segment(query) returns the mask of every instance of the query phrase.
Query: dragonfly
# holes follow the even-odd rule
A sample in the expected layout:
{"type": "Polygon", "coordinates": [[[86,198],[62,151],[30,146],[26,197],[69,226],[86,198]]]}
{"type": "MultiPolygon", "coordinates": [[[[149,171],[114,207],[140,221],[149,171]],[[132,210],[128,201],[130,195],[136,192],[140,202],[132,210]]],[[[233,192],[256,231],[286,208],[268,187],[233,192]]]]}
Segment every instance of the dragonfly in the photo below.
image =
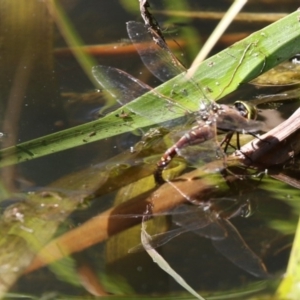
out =
{"type": "MultiPolygon", "coordinates": [[[[253,252],[233,225],[229,219],[240,216],[247,217],[251,214],[251,204],[248,200],[241,204],[232,199],[212,199],[204,203],[199,203],[199,205],[190,204],[183,204],[178,206],[170,212],[173,223],[178,227],[169,231],[152,235],[147,248],[153,249],[164,245],[178,236],[187,232],[192,232],[198,236],[210,239],[215,249],[216,249],[235,265],[253,275],[257,277],[264,278],[269,277],[266,267],[260,258],[253,252]],[[227,206],[222,210],[217,206],[227,206]]],[[[144,250],[144,245],[139,245],[129,250],[130,254],[144,250]]]]}
{"type": "MultiPolygon", "coordinates": [[[[172,53],[164,41],[158,36],[154,39],[147,27],[140,23],[132,21],[127,23],[127,31],[130,38],[137,50],[144,64],[154,76],[163,82],[180,75],[188,94],[190,88],[195,90],[200,94],[197,101],[198,111],[193,111],[173,100],[171,96],[162,95],[157,90],[153,89],[138,79],[122,70],[109,66],[98,65],[93,68],[92,72],[97,81],[122,105],[128,104],[134,99],[146,93],[149,101],[154,98],[164,102],[165,111],[180,109],[188,119],[181,132],[177,132],[173,135],[181,135],[172,147],[167,149],[157,164],[157,169],[154,175],[155,179],[158,184],[165,182],[163,175],[164,170],[176,155],[182,156],[190,162],[194,162],[195,151],[190,151],[197,145],[215,138],[217,128],[229,132],[251,133],[259,131],[262,125],[259,121],[253,120],[247,108],[239,104],[234,107],[218,104],[205,96],[201,86],[192,78],[186,78],[187,71],[172,53]]],[[[240,207],[231,214],[222,214],[213,209],[213,205],[208,206],[207,202],[202,205],[184,205],[172,212],[176,224],[179,228],[154,237],[154,248],[166,243],[175,237],[185,232],[194,231],[200,236],[210,238],[216,248],[235,264],[256,276],[265,277],[267,273],[262,262],[248,246],[228,219],[234,216],[239,215],[245,210],[240,207]]],[[[142,107],[135,106],[132,113],[151,118],[151,111],[144,111],[142,107]]]]}
{"type": "MultiPolygon", "coordinates": [[[[163,39],[159,36],[153,37],[156,31],[150,32],[150,28],[139,22],[131,21],[127,23],[127,32],[139,55],[144,64],[153,75],[163,82],[181,74],[184,83],[190,87],[197,90],[199,94],[198,105],[198,110],[192,112],[169,97],[161,94],[136,78],[123,71],[116,68],[101,65],[93,67],[92,71],[95,78],[122,106],[142,94],[147,93],[149,98],[154,97],[158,98],[166,103],[165,109],[169,110],[170,106],[174,106],[185,111],[188,116],[187,127],[185,127],[177,141],[169,148],[165,152],[157,163],[157,167],[154,176],[156,183],[160,184],[164,183],[163,172],[167,167],[176,155],[182,156],[190,162],[194,163],[196,160],[194,156],[202,154],[192,150],[192,146],[198,145],[206,141],[214,140],[216,133],[216,128],[229,132],[253,133],[259,131],[262,127],[262,123],[247,117],[249,115],[243,110],[225,105],[220,105],[206,97],[200,85],[192,78],[186,78],[187,71],[171,51],[163,39]]],[[[142,108],[133,110],[134,114],[146,115],[142,108]]]]}

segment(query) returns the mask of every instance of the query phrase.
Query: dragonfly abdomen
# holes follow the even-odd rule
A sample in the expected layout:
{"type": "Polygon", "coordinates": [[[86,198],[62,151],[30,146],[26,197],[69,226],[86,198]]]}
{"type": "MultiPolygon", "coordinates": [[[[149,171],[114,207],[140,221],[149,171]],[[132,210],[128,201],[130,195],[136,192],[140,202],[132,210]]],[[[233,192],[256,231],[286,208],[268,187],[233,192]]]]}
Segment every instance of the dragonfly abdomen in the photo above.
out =
{"type": "Polygon", "coordinates": [[[171,161],[176,155],[180,155],[180,150],[185,147],[191,145],[199,144],[211,139],[214,137],[214,131],[209,124],[199,124],[183,135],[174,145],[167,149],[157,164],[157,169],[154,174],[155,181],[159,184],[161,184],[165,182],[162,175],[163,170],[168,166],[171,161]]]}

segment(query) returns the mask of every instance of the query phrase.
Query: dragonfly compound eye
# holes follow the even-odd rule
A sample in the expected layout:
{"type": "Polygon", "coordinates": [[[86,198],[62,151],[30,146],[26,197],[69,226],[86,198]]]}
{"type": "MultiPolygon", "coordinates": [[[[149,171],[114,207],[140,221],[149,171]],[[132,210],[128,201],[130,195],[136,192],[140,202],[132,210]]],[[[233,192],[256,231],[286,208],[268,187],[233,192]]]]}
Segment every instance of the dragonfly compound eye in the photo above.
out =
{"type": "Polygon", "coordinates": [[[241,115],[242,116],[249,120],[249,119],[254,120],[257,118],[257,110],[255,106],[248,102],[240,101],[239,100],[235,102],[234,105],[237,110],[241,115]]]}

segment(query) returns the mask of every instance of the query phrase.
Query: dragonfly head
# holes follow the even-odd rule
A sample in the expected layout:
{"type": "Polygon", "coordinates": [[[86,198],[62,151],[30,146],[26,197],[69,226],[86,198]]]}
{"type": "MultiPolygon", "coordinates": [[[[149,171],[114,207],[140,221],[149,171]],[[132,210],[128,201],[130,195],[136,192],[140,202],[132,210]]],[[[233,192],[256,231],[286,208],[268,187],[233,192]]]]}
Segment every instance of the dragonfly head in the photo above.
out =
{"type": "Polygon", "coordinates": [[[256,120],[257,116],[257,110],[256,106],[253,105],[248,102],[246,102],[238,100],[239,101],[235,101],[234,105],[238,112],[245,118],[249,120],[256,120]]]}

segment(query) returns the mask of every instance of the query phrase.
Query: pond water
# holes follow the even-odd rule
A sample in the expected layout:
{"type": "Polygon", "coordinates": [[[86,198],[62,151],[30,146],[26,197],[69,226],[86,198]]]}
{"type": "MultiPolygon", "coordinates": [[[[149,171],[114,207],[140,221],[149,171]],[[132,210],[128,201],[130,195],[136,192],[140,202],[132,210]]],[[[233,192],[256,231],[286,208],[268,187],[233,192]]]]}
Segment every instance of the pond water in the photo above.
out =
{"type": "MultiPolygon", "coordinates": [[[[170,143],[170,137],[162,138],[170,128],[182,123],[181,119],[151,132],[134,126],[135,113],[125,111],[114,115],[111,120],[119,126],[127,128],[125,133],[90,143],[100,132],[92,130],[83,138],[80,148],[70,137],[84,136],[85,128],[48,139],[47,135],[97,120],[117,107],[99,86],[91,73],[91,66],[103,65],[121,69],[152,86],[161,84],[145,67],[127,36],[126,22],[133,20],[141,21],[137,0],[116,1],[80,0],[51,2],[34,1],[26,7],[16,5],[18,0],[0,3],[0,39],[6,42],[0,47],[1,69],[0,81],[2,149],[41,137],[36,147],[25,143],[6,155],[19,164],[6,162],[1,165],[1,226],[4,232],[1,263],[0,298],[8,291],[16,298],[27,295],[28,299],[69,299],[76,296],[88,299],[89,295],[104,296],[124,295],[130,298],[142,294],[146,296],[172,295],[170,299],[188,293],[154,263],[145,251],[127,254],[129,250],[141,243],[141,218],[147,203],[151,202],[156,216],[147,230],[154,235],[184,228],[182,234],[159,245],[159,252],[191,286],[207,299],[248,299],[248,294],[275,292],[274,286],[285,271],[298,218],[297,189],[271,177],[242,169],[212,173],[209,168],[220,168],[210,164],[216,154],[215,143],[205,144],[201,151],[201,165],[198,171],[177,157],[171,165],[173,173],[178,175],[184,168],[188,174],[184,181],[172,182],[161,187],[155,185],[152,175],[162,154],[170,143]],[[58,238],[37,259],[36,254],[53,238],[58,238]],[[198,201],[200,206],[181,204],[186,200],[198,201]],[[65,151],[56,151],[65,140],[65,151]],[[234,176],[235,172],[241,172],[241,177],[234,176]]],[[[203,43],[216,25],[218,19],[185,15],[171,16],[166,13],[173,10],[186,12],[209,11],[222,12],[228,8],[227,1],[153,1],[150,4],[156,18],[166,29],[163,33],[184,65],[189,66],[203,43]]],[[[215,54],[237,40],[269,24],[267,21],[253,21],[233,23],[211,54],[215,54]]],[[[267,122],[267,118],[280,123],[298,107],[297,101],[286,101],[282,106],[260,106],[260,120],[267,122]]],[[[261,94],[273,94],[282,88],[245,85],[235,93],[225,97],[222,103],[232,103],[237,99],[250,100],[261,94]]],[[[246,6],[246,12],[290,13],[296,9],[292,4],[273,5],[268,1],[253,1],[246,6]]],[[[285,165],[288,177],[297,178],[297,156],[293,161],[285,165]]],[[[189,91],[175,91],[189,97],[189,91]]],[[[168,112],[177,107],[164,108],[168,112]]],[[[181,128],[175,135],[183,134],[181,128]]]]}

